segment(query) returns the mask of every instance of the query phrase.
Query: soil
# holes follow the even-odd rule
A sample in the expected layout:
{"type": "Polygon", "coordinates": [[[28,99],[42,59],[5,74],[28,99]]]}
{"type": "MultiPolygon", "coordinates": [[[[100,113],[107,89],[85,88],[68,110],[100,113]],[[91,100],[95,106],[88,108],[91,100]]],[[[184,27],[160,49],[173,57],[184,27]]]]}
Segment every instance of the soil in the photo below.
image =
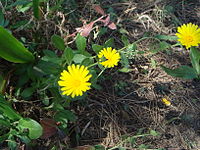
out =
{"type": "MultiPolygon", "coordinates": [[[[119,72],[118,69],[113,69],[106,72],[99,83],[103,89],[99,90],[91,90],[85,100],[72,103],[71,109],[78,118],[76,123],[69,123],[69,135],[65,136],[60,136],[61,132],[50,138],[45,140],[40,139],[34,142],[41,145],[31,149],[49,149],[52,145],[56,145],[62,149],[69,149],[62,146],[63,144],[69,147],[74,147],[86,145],[101,145],[112,148],[122,141],[122,136],[133,136],[139,134],[144,134],[152,130],[159,132],[159,136],[147,136],[143,138],[137,138],[135,147],[139,147],[142,144],[148,145],[150,149],[155,149],[162,148],[171,150],[176,149],[200,149],[200,80],[184,80],[167,75],[159,66],[164,65],[171,68],[175,68],[181,65],[191,65],[189,57],[188,51],[183,48],[173,48],[154,54],[150,53],[153,40],[146,40],[138,43],[138,51],[146,51],[143,55],[138,54],[130,56],[130,73],[125,73],[119,72]],[[167,106],[162,103],[162,98],[166,98],[171,101],[171,105],[167,106]],[[151,64],[152,58],[156,63],[156,67],[151,64]]],[[[188,1],[172,0],[104,0],[99,2],[105,10],[112,8],[115,14],[114,21],[119,28],[127,30],[127,35],[130,41],[133,42],[141,37],[145,34],[156,35],[156,34],[173,35],[176,31],[176,27],[181,24],[191,22],[200,25],[200,0],[192,0],[188,1]]],[[[28,114],[23,115],[31,117],[37,121],[39,117],[48,116],[47,112],[40,110],[41,103],[35,103],[33,104],[24,104],[21,106],[16,103],[16,109],[23,111],[29,108],[28,114]]],[[[96,15],[92,9],[86,9],[91,6],[89,1],[77,1],[79,5],[79,14],[81,11],[81,17],[90,22],[96,15]]],[[[50,41],[50,34],[56,32],[51,27],[55,25],[51,22],[42,22],[46,25],[38,27],[41,30],[34,30],[39,34],[47,37],[46,41],[50,41]]],[[[114,37],[117,47],[122,47],[120,40],[120,32],[110,31],[100,39],[97,38],[94,42],[101,45],[107,38],[114,37]]],[[[32,36],[26,32],[17,30],[13,33],[19,37],[22,35],[28,39],[32,36]]],[[[77,26],[66,21],[64,28],[69,27],[74,31],[77,26]]],[[[51,44],[47,46],[42,44],[38,49],[48,48],[52,48],[51,44]]],[[[127,142],[122,145],[128,149],[132,148],[127,142]]],[[[36,34],[33,30],[30,34],[36,34]]],[[[92,36],[88,38],[92,40],[92,36]]]]}

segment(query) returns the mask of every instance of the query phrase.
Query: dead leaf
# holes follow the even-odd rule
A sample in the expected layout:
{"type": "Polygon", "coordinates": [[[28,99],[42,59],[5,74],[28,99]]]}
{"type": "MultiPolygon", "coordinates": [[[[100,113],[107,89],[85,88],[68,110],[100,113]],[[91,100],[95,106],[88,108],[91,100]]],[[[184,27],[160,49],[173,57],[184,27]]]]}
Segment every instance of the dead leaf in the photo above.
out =
{"type": "Polygon", "coordinates": [[[113,30],[117,29],[117,26],[114,24],[116,23],[110,22],[108,26],[109,28],[113,30]]]}
{"type": "Polygon", "coordinates": [[[109,15],[103,20],[101,21],[105,24],[103,25],[106,26],[110,23],[110,15],[109,15]]]}
{"type": "Polygon", "coordinates": [[[84,27],[80,33],[82,36],[87,37],[90,33],[92,30],[93,26],[95,22],[93,22],[95,21],[91,22],[84,27]]]}
{"type": "Polygon", "coordinates": [[[57,126],[56,121],[55,121],[52,119],[45,118],[45,119],[40,120],[40,123],[43,128],[43,133],[41,137],[39,138],[45,139],[49,138],[57,133],[57,126]]]}
{"type": "Polygon", "coordinates": [[[98,13],[104,16],[105,14],[106,16],[106,14],[103,9],[102,9],[100,5],[93,5],[94,10],[98,13]]]}

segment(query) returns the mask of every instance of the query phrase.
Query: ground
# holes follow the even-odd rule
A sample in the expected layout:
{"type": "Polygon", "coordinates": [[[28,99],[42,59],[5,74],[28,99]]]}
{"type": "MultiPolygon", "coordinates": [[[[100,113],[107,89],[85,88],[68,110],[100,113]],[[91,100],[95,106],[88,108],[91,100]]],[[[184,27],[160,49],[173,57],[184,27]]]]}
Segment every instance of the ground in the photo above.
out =
{"type": "MultiPolygon", "coordinates": [[[[185,80],[169,76],[161,69],[160,64],[172,68],[182,65],[190,65],[189,52],[183,48],[171,48],[165,51],[159,52],[154,54],[150,52],[152,45],[155,41],[151,40],[145,40],[140,42],[137,46],[138,51],[144,51],[145,54],[130,55],[130,67],[131,71],[127,73],[120,72],[115,69],[111,69],[104,74],[105,77],[100,84],[103,88],[100,90],[90,90],[88,98],[84,101],[75,101],[70,108],[78,118],[76,122],[69,124],[69,135],[60,139],[58,134],[48,139],[43,140],[39,138],[40,149],[47,149],[53,145],[57,145],[61,149],[65,149],[66,145],[73,148],[78,146],[89,145],[101,145],[111,148],[120,145],[132,150],[130,143],[124,142],[122,137],[129,137],[146,133],[150,130],[154,130],[158,132],[159,136],[148,136],[141,138],[136,138],[136,143],[134,147],[138,148],[142,144],[150,149],[156,149],[160,148],[169,149],[196,149],[200,148],[200,96],[199,92],[200,88],[200,80],[185,80]],[[171,105],[167,106],[162,103],[162,97],[171,101],[171,105]],[[157,63],[153,65],[152,60],[157,63]]],[[[155,35],[159,34],[168,35],[174,35],[176,32],[176,27],[184,23],[191,22],[200,25],[200,0],[194,0],[189,1],[171,0],[126,0],[122,1],[118,0],[106,0],[102,1],[98,1],[104,10],[111,12],[118,29],[125,33],[132,43],[145,35],[143,34],[155,35]]],[[[64,14],[66,18],[62,18],[62,13],[59,19],[65,19],[63,24],[57,25],[54,19],[39,22],[35,29],[30,31],[19,29],[14,31],[14,36],[19,37],[22,35],[31,41],[31,37],[40,34],[46,36],[46,41],[50,41],[50,37],[54,33],[60,34],[64,37],[67,32],[75,31],[79,24],[68,22],[68,14],[64,14]]],[[[97,15],[92,8],[92,1],[77,1],[78,9],[74,10],[81,14],[81,18],[89,22],[93,20],[97,15]]],[[[28,110],[25,115],[30,116],[37,120],[37,117],[48,117],[50,113],[39,109],[39,103],[33,103],[29,102],[21,106],[25,108],[18,108],[18,111],[31,107],[34,111],[28,110]]],[[[101,39],[92,40],[92,35],[88,37],[90,43],[95,42],[100,45],[112,36],[115,40],[117,49],[123,46],[120,40],[120,32],[109,30],[101,39]]],[[[14,17],[8,12],[8,18],[13,19],[13,23],[17,19],[30,18],[29,14],[14,17]]],[[[37,49],[49,48],[53,45],[42,45],[41,41],[41,46],[37,49]]],[[[0,67],[10,65],[1,59],[2,63],[0,67]]],[[[87,49],[92,49],[89,45],[87,49]]],[[[81,150],[81,147],[76,148],[81,150]]]]}

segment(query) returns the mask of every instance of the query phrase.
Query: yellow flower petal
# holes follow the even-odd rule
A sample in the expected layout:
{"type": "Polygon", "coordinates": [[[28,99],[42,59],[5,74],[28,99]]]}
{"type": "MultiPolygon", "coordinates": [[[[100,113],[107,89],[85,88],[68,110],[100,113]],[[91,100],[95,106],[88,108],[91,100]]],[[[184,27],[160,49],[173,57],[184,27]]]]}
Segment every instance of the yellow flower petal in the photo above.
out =
{"type": "Polygon", "coordinates": [[[63,70],[63,72],[61,74],[60,80],[58,81],[58,85],[62,87],[61,90],[63,95],[71,96],[73,99],[76,96],[82,96],[83,94],[83,92],[85,92],[90,89],[90,87],[91,83],[87,81],[89,81],[89,80],[92,76],[89,72],[88,68],[84,66],[76,65],[73,64],[67,67],[68,70],[63,70]]]}
{"type": "Polygon", "coordinates": [[[182,45],[186,46],[186,50],[187,49],[193,46],[198,46],[199,43],[200,45],[200,30],[197,25],[190,23],[186,24],[184,24],[181,26],[177,28],[178,33],[176,33],[177,38],[178,36],[178,40],[182,45]]]}
{"type": "Polygon", "coordinates": [[[111,48],[112,47],[107,47],[109,48],[105,48],[99,52],[98,57],[100,60],[100,65],[101,63],[104,67],[109,68],[116,66],[117,66],[120,59],[120,55],[116,50],[111,48]]]}

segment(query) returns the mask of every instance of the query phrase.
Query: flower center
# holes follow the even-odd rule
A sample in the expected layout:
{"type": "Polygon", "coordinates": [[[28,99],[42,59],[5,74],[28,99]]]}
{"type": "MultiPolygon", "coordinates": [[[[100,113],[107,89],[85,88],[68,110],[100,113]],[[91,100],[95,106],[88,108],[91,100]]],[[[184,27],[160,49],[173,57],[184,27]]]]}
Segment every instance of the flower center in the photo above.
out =
{"type": "Polygon", "coordinates": [[[73,82],[73,86],[77,88],[78,87],[80,86],[81,82],[80,80],[75,79],[73,82]]]}
{"type": "Polygon", "coordinates": [[[186,41],[189,43],[193,42],[193,37],[191,36],[186,36],[186,41]]]}

